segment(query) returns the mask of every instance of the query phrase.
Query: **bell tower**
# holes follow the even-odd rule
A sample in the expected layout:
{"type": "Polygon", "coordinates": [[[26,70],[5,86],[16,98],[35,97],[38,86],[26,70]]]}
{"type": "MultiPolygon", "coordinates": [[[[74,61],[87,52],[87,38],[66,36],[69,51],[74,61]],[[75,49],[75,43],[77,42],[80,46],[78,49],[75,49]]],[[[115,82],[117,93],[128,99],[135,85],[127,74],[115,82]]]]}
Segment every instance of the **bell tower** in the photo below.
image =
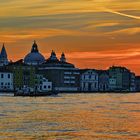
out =
{"type": "Polygon", "coordinates": [[[66,58],[64,53],[62,53],[61,56],[60,61],[62,62],[66,62],[66,58]]]}
{"type": "Polygon", "coordinates": [[[32,46],[31,53],[39,52],[38,49],[38,47],[36,42],[35,40],[32,46]]]}
{"type": "Polygon", "coordinates": [[[0,66],[6,65],[10,62],[8,62],[7,54],[4,43],[3,44],[2,49],[0,55],[0,66]]]}

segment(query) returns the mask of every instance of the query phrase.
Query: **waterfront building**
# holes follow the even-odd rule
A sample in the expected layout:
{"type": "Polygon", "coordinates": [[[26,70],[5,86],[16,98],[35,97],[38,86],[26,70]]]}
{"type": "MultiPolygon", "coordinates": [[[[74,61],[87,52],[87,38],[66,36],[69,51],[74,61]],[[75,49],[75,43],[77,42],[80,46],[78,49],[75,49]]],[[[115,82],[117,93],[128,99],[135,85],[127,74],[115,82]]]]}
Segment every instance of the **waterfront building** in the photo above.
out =
{"type": "Polygon", "coordinates": [[[135,92],[136,90],[136,80],[135,82],[136,78],[135,73],[131,72],[133,73],[130,73],[130,91],[135,92]]]}
{"type": "Polygon", "coordinates": [[[63,92],[78,92],[80,87],[80,73],[78,68],[74,68],[76,67],[72,64],[67,62],[66,59],[65,55],[63,52],[60,59],[58,59],[55,52],[53,51],[52,50],[51,55],[46,61],[43,55],[39,53],[38,47],[36,42],[34,42],[32,46],[31,52],[25,56],[25,57],[22,61],[22,59],[16,62],[12,62],[7,66],[13,71],[14,75],[14,86],[15,88],[30,87],[36,89],[40,86],[43,90],[43,86],[50,89],[57,90],[63,92]],[[42,83],[43,85],[37,85],[36,83],[37,79],[36,74],[42,75],[43,76],[42,83]],[[49,85],[44,85],[46,84],[48,84],[49,85]]]}
{"type": "Polygon", "coordinates": [[[98,82],[99,86],[99,91],[101,92],[105,92],[109,91],[109,76],[108,71],[104,70],[99,70],[98,72],[99,80],[99,84],[98,82]]]}
{"type": "Polygon", "coordinates": [[[24,87],[29,87],[33,89],[35,88],[36,78],[36,70],[34,66],[25,64],[25,62],[24,64],[22,59],[15,62],[12,62],[7,66],[9,70],[10,69],[12,71],[14,76],[13,75],[14,83],[14,89],[22,89],[24,87]]]}
{"type": "Polygon", "coordinates": [[[0,69],[0,91],[13,91],[13,73],[6,69],[0,69]]]}
{"type": "Polygon", "coordinates": [[[81,74],[80,83],[81,91],[84,92],[94,92],[98,91],[98,81],[99,83],[98,79],[99,81],[98,74],[97,70],[91,69],[93,70],[89,69],[86,69],[88,70],[81,70],[81,74]]]}
{"type": "Polygon", "coordinates": [[[64,53],[62,53],[60,60],[57,57],[55,52],[53,51],[52,51],[50,56],[46,61],[46,62],[39,66],[38,71],[46,77],[47,77],[48,80],[52,82],[53,88],[53,90],[57,90],[63,92],[78,92],[80,87],[80,73],[78,68],[75,68],[75,66],[73,64],[66,62],[66,58],[64,53]]]}
{"type": "Polygon", "coordinates": [[[50,81],[46,78],[42,76],[44,75],[40,75],[38,74],[36,75],[37,79],[37,91],[41,92],[45,92],[52,91],[52,82],[48,82],[50,81]]]}
{"type": "Polygon", "coordinates": [[[133,73],[129,70],[127,68],[123,67],[111,66],[113,67],[110,67],[108,71],[109,71],[110,83],[111,85],[110,86],[112,91],[128,91],[132,90],[131,86],[135,86],[133,85],[134,83],[134,77],[133,73]],[[114,89],[113,87],[114,85],[114,89]]]}
{"type": "Polygon", "coordinates": [[[7,54],[4,44],[3,44],[0,55],[0,66],[3,66],[8,65],[9,62],[8,61],[7,54]]]}
{"type": "Polygon", "coordinates": [[[110,77],[109,78],[109,91],[115,91],[117,88],[117,83],[116,85],[117,81],[116,83],[116,78],[110,77]]]}
{"type": "Polygon", "coordinates": [[[24,59],[24,63],[30,65],[39,65],[45,62],[45,59],[43,55],[39,52],[37,42],[36,44],[35,40],[32,46],[31,52],[26,55],[24,59]]]}
{"type": "Polygon", "coordinates": [[[140,76],[136,76],[135,79],[135,87],[137,92],[140,92],[140,76]]]}

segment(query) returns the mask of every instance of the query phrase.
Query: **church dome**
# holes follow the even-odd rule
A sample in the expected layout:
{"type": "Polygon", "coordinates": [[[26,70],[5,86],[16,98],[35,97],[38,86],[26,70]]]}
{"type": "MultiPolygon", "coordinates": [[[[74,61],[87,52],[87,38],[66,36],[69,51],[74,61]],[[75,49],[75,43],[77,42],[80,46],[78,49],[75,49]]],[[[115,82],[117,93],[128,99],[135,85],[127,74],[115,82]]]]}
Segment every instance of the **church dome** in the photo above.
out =
{"type": "Polygon", "coordinates": [[[36,65],[41,64],[45,62],[45,60],[44,56],[40,53],[39,53],[37,44],[36,43],[35,41],[32,47],[31,52],[25,56],[24,61],[25,64],[36,65]]]}

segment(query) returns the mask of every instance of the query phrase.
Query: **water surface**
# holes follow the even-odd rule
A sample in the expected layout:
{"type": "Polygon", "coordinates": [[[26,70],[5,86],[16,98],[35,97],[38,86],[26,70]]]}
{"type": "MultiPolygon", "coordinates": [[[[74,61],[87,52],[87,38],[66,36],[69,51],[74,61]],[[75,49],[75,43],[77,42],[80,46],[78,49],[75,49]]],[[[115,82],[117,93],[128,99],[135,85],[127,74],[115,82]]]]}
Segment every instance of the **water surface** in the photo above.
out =
{"type": "Polygon", "coordinates": [[[36,139],[37,140],[75,140],[140,140],[140,93],[124,94],[92,94],[61,94],[56,97],[14,97],[11,95],[0,95],[0,139],[5,140],[32,140],[36,139]]]}

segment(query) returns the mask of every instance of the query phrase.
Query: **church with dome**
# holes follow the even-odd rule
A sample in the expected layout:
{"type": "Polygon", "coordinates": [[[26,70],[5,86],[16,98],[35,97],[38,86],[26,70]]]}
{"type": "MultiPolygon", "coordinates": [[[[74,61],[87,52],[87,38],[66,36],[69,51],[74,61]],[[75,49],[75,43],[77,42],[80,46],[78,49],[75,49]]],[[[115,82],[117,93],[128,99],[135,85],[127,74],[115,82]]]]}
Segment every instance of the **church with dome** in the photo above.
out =
{"type": "MultiPolygon", "coordinates": [[[[16,62],[8,61],[7,53],[4,45],[3,43],[2,49],[0,53],[0,67],[3,69],[7,69],[13,72],[13,80],[14,89],[20,88],[24,86],[29,87],[37,88],[41,89],[40,88],[43,83],[43,79],[44,79],[48,80],[45,82],[49,83],[52,83],[52,90],[56,90],[62,92],[75,92],[79,91],[80,85],[80,73],[78,68],[77,68],[72,64],[68,62],[67,61],[65,54],[64,55],[63,51],[59,59],[53,49],[48,58],[44,57],[39,50],[39,48],[36,42],[37,41],[34,41],[30,51],[24,58],[17,61],[16,62]],[[38,78],[40,77],[44,77],[42,79],[38,78]]],[[[46,87],[48,86],[43,86],[46,87]]]]}
{"type": "Polygon", "coordinates": [[[44,63],[45,61],[45,59],[43,55],[39,52],[38,47],[35,41],[34,42],[32,46],[31,51],[31,52],[26,55],[24,59],[24,63],[26,64],[33,65],[39,65],[44,63]]]}
{"type": "Polygon", "coordinates": [[[32,46],[31,51],[31,52],[27,54],[23,60],[24,64],[37,66],[39,65],[41,67],[63,67],[74,68],[75,66],[73,64],[66,62],[66,58],[64,53],[62,53],[60,59],[57,58],[55,51],[52,50],[50,57],[48,59],[44,59],[46,58],[39,52],[38,46],[35,40],[32,46]]]}
{"type": "Polygon", "coordinates": [[[47,79],[53,83],[53,86],[54,90],[65,91],[63,92],[67,91],[71,92],[72,91],[78,91],[79,89],[79,69],[77,68],[72,64],[67,62],[67,61],[66,57],[64,53],[61,54],[60,59],[57,56],[54,50],[53,49],[50,55],[47,59],[39,52],[39,48],[35,40],[32,46],[31,51],[31,52],[27,54],[23,60],[23,62],[26,66],[27,65],[33,66],[37,68],[37,73],[39,74],[43,74],[47,79]]]}
{"type": "Polygon", "coordinates": [[[73,64],[67,62],[67,60],[65,55],[62,51],[62,53],[59,60],[59,58],[57,56],[54,50],[53,50],[48,58],[46,58],[40,53],[39,48],[36,42],[35,40],[32,46],[31,51],[26,55],[22,61],[23,65],[30,66],[32,66],[36,68],[36,73],[39,74],[43,75],[45,77],[50,81],[52,82],[53,88],[54,90],[58,90],[62,92],[68,91],[69,92],[75,91],[73,92],[75,92],[79,90],[79,73],[80,75],[78,67],[77,69],[73,64]]]}

